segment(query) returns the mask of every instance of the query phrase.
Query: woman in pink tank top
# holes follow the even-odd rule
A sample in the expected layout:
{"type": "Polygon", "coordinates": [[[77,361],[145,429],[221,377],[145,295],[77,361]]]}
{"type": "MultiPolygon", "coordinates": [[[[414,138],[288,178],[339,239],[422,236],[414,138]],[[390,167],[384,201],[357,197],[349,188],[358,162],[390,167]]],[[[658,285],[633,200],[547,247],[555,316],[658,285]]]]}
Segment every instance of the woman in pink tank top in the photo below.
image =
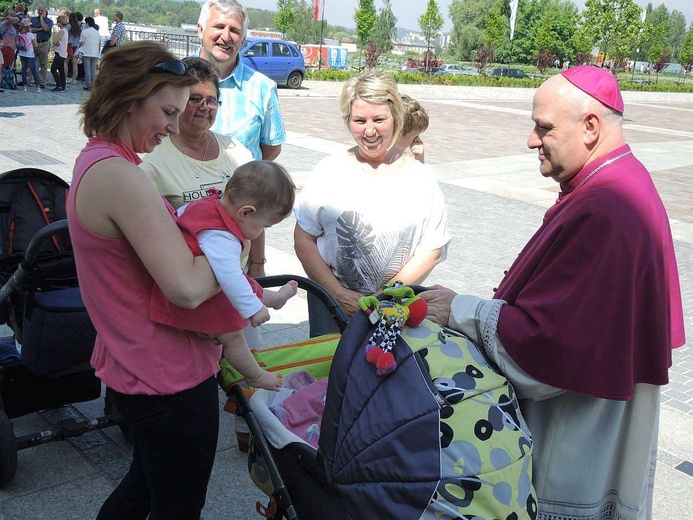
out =
{"type": "Polygon", "coordinates": [[[98,519],[196,519],[200,516],[213,463],[218,435],[218,393],[215,378],[221,353],[220,346],[195,334],[153,323],[149,319],[149,300],[155,281],[169,300],[182,307],[194,308],[220,291],[205,256],[194,257],[172,218],[172,210],[140,167],[138,153],[150,152],[165,136],[178,133],[178,116],[187,106],[189,87],[198,81],[187,73],[185,65],[156,42],[129,42],[111,51],[102,60],[88,99],[81,106],[84,131],[89,140],[76,162],[68,202],[68,219],[83,297],[98,334],[92,361],[98,375],[113,392],[113,404],[130,421],[134,446],[132,467],[101,508],[98,519]]]}

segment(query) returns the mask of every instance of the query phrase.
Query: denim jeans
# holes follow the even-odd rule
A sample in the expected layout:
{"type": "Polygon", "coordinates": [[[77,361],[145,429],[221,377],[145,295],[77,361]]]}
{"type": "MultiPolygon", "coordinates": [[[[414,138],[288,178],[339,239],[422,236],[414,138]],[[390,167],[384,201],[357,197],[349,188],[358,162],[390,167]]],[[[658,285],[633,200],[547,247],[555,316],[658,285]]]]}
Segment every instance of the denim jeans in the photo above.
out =
{"type": "Polygon", "coordinates": [[[119,485],[106,500],[97,516],[97,520],[161,520],[166,519],[193,520],[198,519],[205,502],[207,487],[215,457],[219,424],[219,405],[216,378],[212,377],[189,390],[166,396],[128,395],[113,392],[113,405],[131,424],[133,440],[133,459],[130,469],[119,485]]]}
{"type": "Polygon", "coordinates": [[[39,70],[37,60],[34,58],[20,56],[20,60],[22,65],[22,79],[24,86],[28,86],[28,70],[30,69],[32,73],[35,82],[35,86],[38,87],[40,83],[39,74],[39,70]]]}
{"type": "Polygon", "coordinates": [[[85,82],[87,87],[90,87],[94,80],[97,72],[98,57],[91,57],[83,56],[82,59],[85,75],[85,82]]]}

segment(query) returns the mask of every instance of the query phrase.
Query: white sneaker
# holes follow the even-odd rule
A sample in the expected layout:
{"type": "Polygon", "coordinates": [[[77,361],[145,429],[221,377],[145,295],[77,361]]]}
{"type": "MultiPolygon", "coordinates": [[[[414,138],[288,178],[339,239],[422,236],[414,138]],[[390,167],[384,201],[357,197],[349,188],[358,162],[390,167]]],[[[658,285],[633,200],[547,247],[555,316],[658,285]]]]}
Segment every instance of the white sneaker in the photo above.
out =
{"type": "Polygon", "coordinates": [[[37,93],[41,93],[42,91],[40,87],[36,87],[36,91],[37,93]]]}
{"type": "Polygon", "coordinates": [[[23,86],[23,91],[26,92],[28,91],[28,89],[26,85],[23,86]]]}

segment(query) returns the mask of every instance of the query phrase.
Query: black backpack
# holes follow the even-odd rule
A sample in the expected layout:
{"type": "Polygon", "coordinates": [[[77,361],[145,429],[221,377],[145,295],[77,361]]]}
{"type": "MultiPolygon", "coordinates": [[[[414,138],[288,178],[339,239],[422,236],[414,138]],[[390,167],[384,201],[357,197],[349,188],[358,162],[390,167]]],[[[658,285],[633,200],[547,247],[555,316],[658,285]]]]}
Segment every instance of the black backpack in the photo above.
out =
{"type": "MultiPolygon", "coordinates": [[[[67,188],[56,183],[39,180],[31,180],[20,185],[15,192],[11,203],[8,221],[8,254],[23,253],[27,248],[31,239],[40,229],[53,222],[67,218],[66,207],[67,188]]],[[[70,247],[69,239],[66,235],[56,235],[42,244],[40,251],[53,253],[67,251],[70,247]]]]}

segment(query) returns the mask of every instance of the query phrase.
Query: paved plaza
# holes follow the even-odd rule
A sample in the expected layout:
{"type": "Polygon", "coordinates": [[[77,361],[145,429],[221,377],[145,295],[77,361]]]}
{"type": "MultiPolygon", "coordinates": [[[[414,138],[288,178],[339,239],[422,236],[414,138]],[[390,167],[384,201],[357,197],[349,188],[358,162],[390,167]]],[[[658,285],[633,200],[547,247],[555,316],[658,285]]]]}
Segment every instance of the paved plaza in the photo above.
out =
{"type": "MultiPolygon", "coordinates": [[[[427,282],[444,284],[460,292],[489,296],[519,251],[540,224],[545,211],[555,200],[559,186],[539,175],[536,154],[525,146],[532,124],[530,120],[532,89],[401,85],[401,91],[417,98],[428,110],[432,125],[422,137],[426,145],[426,159],[437,173],[445,198],[452,241],[446,262],[437,267],[427,282]]],[[[0,492],[0,520],[91,519],[129,466],[129,447],[115,427],[62,442],[56,442],[20,451],[16,478],[0,492]]],[[[650,170],[670,216],[681,277],[687,336],[693,339],[693,94],[677,94],[626,92],[625,134],[636,155],[650,170]]],[[[87,94],[77,85],[64,94],[7,91],[0,95],[0,172],[27,166],[46,169],[69,181],[74,160],[87,139],[80,130],[78,107],[87,94]]],[[[655,484],[655,520],[690,519],[693,506],[693,355],[688,345],[674,351],[669,384],[663,392],[657,474],[655,484]]],[[[287,167],[300,187],[320,159],[341,152],[353,144],[339,113],[340,84],[307,81],[299,91],[280,89],[280,98],[289,136],[278,161],[287,167]]],[[[266,499],[248,478],[245,457],[237,451],[232,416],[222,411],[218,451],[203,517],[207,520],[256,519],[255,502],[266,499]]],[[[263,326],[263,337],[268,345],[284,344],[307,336],[305,294],[301,294],[263,326]]],[[[292,248],[292,217],[267,231],[267,274],[304,274],[292,248]]],[[[104,411],[101,399],[53,411],[36,413],[13,421],[16,435],[43,430],[62,417],[96,417],[104,411]]],[[[382,206],[398,211],[397,202],[383,194],[382,206]]],[[[226,398],[220,391],[220,410],[226,398]]]]}

